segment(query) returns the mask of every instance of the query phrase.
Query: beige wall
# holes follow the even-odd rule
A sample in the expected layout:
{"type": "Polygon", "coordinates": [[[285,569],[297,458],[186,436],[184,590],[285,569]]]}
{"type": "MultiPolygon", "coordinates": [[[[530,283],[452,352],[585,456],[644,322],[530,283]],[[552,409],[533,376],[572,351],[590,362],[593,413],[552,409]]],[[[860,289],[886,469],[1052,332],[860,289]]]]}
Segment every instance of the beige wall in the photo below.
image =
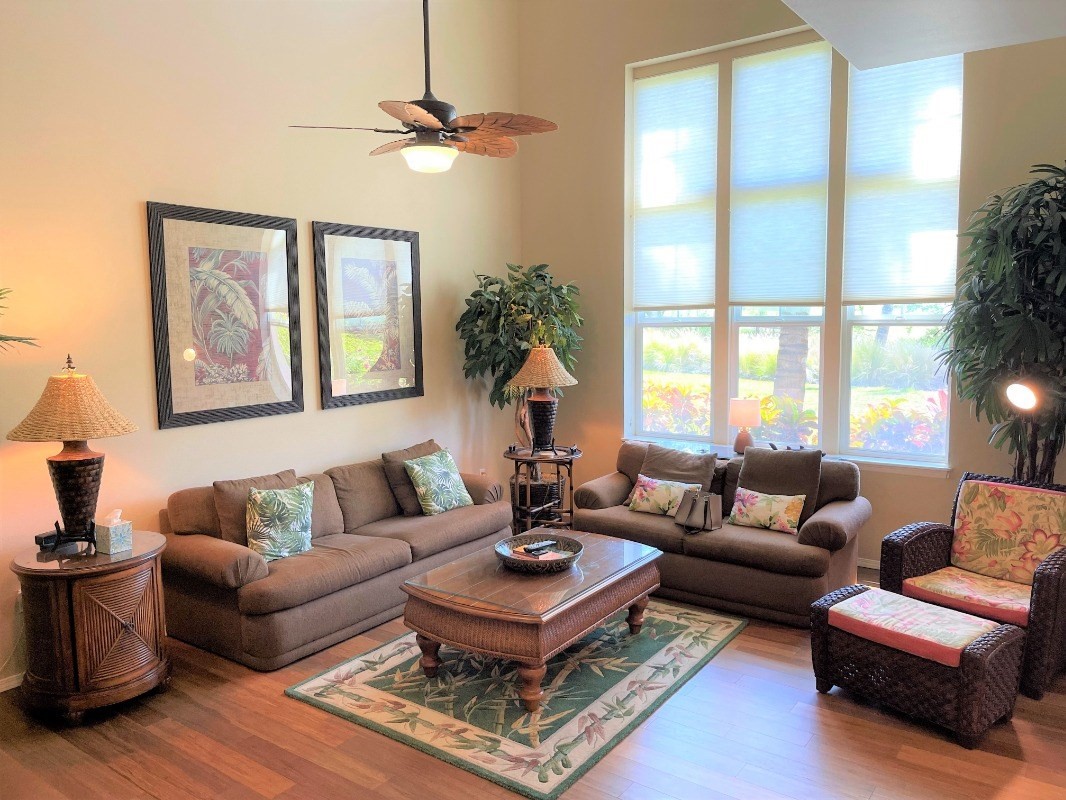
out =
{"type": "MultiPolygon", "coordinates": [[[[524,108],[558,121],[561,129],[542,147],[522,158],[522,243],[524,260],[552,262],[562,278],[576,281],[582,290],[586,340],[577,375],[581,383],[568,392],[561,405],[559,428],[565,442],[578,441],[587,453],[580,463],[579,481],[611,470],[623,430],[623,298],[625,65],[735,41],[803,24],[777,0],[668,0],[659,3],[640,0],[542,0],[521,5],[521,95],[524,108]]],[[[1059,101],[1066,76],[1066,38],[966,55],[961,205],[964,217],[992,191],[1022,181],[1033,162],[1061,162],[1066,154],[1066,107],[1059,101]]],[[[860,541],[860,557],[876,562],[881,537],[903,524],[924,519],[946,520],[960,473],[967,469],[1009,474],[1011,460],[987,445],[988,426],[975,421],[968,408],[956,402],[952,409],[950,473],[862,465],[863,493],[873,502],[874,514],[860,541]]],[[[1066,479],[1065,462],[1058,476],[1066,479]]]]}
{"type": "MultiPolygon", "coordinates": [[[[420,5],[416,0],[255,0],[109,1],[6,0],[0,38],[0,285],[14,288],[0,331],[37,336],[42,347],[0,353],[0,435],[9,430],[27,413],[69,350],[114,405],[140,425],[139,433],[95,443],[107,456],[100,509],[121,506],[138,527],[152,529],[170,491],[219,479],[284,469],[315,470],[368,457],[433,436],[456,452],[461,467],[504,475],[500,453],[511,436],[508,415],[495,410],[461,375],[461,347],[453,328],[476,271],[494,271],[519,258],[519,163],[462,156],[447,175],[410,173],[399,154],[368,159],[368,150],[390,139],[373,133],[290,131],[289,123],[391,126],[376,102],[422,96],[420,5]],[[298,223],[306,411],[295,415],[157,431],[145,219],[146,200],[295,217],[298,223]],[[421,241],[426,396],[357,408],[319,409],[310,226],[312,219],[417,230],[421,241]]],[[[517,4],[508,0],[450,0],[434,3],[435,91],[467,112],[517,108],[517,4]]],[[[19,671],[18,657],[3,669],[18,628],[14,613],[17,584],[6,565],[58,516],[44,461],[59,446],[1,442],[0,447],[0,680],[19,671]]]]}

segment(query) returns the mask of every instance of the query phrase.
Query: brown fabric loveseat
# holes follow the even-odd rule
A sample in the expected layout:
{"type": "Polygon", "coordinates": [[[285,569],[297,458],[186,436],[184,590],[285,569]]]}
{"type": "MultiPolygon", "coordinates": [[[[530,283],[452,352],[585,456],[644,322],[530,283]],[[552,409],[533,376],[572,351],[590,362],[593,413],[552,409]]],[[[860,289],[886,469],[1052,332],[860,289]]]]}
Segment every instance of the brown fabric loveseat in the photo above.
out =
{"type": "Polygon", "coordinates": [[[168,542],[162,560],[168,635],[260,670],[274,670],[400,615],[406,596],[399,587],[407,578],[445,564],[510,535],[511,510],[498,484],[480,476],[463,474],[463,480],[475,504],[434,516],[410,515],[409,498],[399,502],[386,474],[386,465],[379,459],[331,469],[299,479],[293,471],[179,491],[170,496],[160,524],[168,542]],[[249,488],[285,488],[307,480],[315,481],[311,551],[268,562],[247,547],[243,512],[249,488]]]}
{"type": "MultiPolygon", "coordinates": [[[[575,491],[574,529],[619,537],[657,547],[665,553],[658,561],[661,573],[661,588],[657,593],[663,597],[797,626],[809,627],[811,603],[831,591],[857,582],[857,534],[872,512],[869,502],[859,495],[858,467],[849,462],[822,459],[813,512],[800,526],[798,535],[725,523],[721,529],[688,535],[670,517],[631,511],[624,504],[650,452],[647,443],[625,441],[618,452],[617,471],[586,483],[575,491]]],[[[730,513],[744,458],[710,462],[703,488],[722,496],[725,519],[730,513]]],[[[661,474],[651,476],[682,480],[696,457],[678,453],[673,458],[689,464],[671,465],[662,448],[651,447],[661,474]]],[[[800,491],[776,490],[773,485],[746,486],[756,491],[798,495],[800,491]]]]}

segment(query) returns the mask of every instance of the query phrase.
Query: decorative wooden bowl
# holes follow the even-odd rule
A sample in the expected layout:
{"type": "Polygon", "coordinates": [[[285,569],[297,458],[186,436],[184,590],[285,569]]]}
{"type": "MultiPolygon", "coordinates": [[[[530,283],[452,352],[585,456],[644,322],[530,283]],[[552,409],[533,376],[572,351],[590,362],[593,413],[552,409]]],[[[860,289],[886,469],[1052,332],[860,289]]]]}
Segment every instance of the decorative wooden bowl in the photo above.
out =
{"type": "Polygon", "coordinates": [[[565,571],[578,561],[583,550],[583,545],[577,540],[542,530],[538,532],[522,534],[502,540],[495,545],[495,553],[504,565],[514,571],[531,574],[544,574],[565,571]],[[549,560],[536,560],[517,557],[513,554],[514,549],[520,546],[546,540],[552,540],[556,543],[551,549],[565,557],[549,560]]]}

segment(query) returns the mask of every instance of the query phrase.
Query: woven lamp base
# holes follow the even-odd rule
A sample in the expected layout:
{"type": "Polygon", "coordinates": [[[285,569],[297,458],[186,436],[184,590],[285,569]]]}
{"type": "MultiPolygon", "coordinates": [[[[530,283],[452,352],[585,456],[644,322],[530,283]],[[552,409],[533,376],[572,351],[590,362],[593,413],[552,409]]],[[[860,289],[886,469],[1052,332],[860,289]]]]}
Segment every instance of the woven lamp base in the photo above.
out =
{"type": "Polygon", "coordinates": [[[552,450],[554,443],[554,427],[557,415],[558,400],[554,398],[548,399],[529,398],[528,402],[530,423],[532,432],[532,449],[533,453],[546,450],[552,450]]]}
{"type": "Polygon", "coordinates": [[[85,537],[90,534],[95,516],[105,455],[90,450],[85,441],[77,442],[65,442],[63,451],[47,459],[48,465],[62,520],[64,538],[85,537]]]}

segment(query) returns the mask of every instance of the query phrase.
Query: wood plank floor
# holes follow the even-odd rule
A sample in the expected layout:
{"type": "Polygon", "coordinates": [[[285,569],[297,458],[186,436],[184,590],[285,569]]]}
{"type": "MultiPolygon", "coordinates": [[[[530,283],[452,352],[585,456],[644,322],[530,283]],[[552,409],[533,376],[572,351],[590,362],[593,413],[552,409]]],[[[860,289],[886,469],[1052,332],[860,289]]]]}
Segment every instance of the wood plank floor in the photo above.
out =
{"type": "MultiPolygon", "coordinates": [[[[994,728],[978,751],[965,751],[939,732],[857,703],[838,689],[826,697],[814,691],[807,632],[754,621],[726,649],[564,795],[565,800],[811,800],[829,798],[852,800],[970,800],[982,798],[1066,798],[1066,677],[1039,703],[1021,697],[1012,723],[994,728]]],[[[178,642],[171,642],[175,676],[170,690],[88,715],[85,725],[73,728],[25,715],[17,703],[17,690],[0,695],[0,800],[187,798],[306,800],[353,798],[369,800],[516,798],[512,793],[404,745],[282,695],[283,688],[404,632],[398,619],[274,673],[258,673],[178,642]]]]}

